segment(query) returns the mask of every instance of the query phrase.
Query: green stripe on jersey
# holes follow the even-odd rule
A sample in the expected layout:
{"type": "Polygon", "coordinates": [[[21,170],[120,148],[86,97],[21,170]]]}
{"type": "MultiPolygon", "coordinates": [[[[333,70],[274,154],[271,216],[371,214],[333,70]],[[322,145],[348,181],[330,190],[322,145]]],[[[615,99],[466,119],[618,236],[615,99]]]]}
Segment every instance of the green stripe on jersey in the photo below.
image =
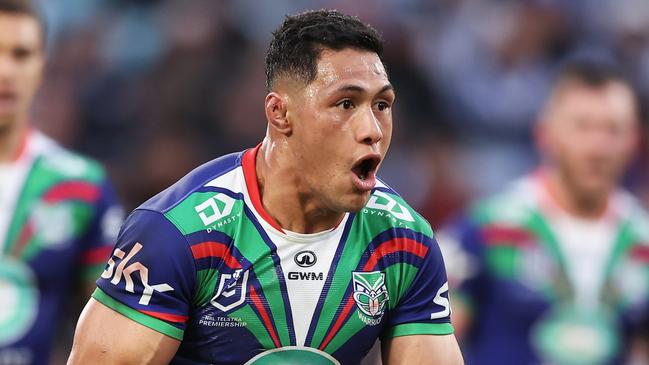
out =
{"type": "Polygon", "coordinates": [[[279,284],[280,280],[268,246],[264,241],[254,225],[249,219],[244,219],[240,224],[240,229],[235,246],[244,257],[249,261],[253,263],[252,267],[264,293],[257,293],[265,297],[268,303],[270,311],[269,315],[273,317],[278,333],[279,340],[282,346],[290,346],[289,325],[286,314],[288,308],[288,304],[284,302],[281,288],[279,284]]]}
{"type": "Polygon", "coordinates": [[[409,323],[405,324],[402,324],[395,326],[385,333],[382,338],[389,338],[413,335],[449,335],[454,333],[454,327],[449,323],[439,323],[435,324],[429,323],[409,323]]]}
{"type": "Polygon", "coordinates": [[[373,232],[364,229],[362,222],[362,216],[355,216],[347,239],[341,255],[344,259],[339,260],[338,264],[335,269],[329,290],[326,296],[325,301],[319,316],[311,343],[311,347],[319,348],[333,320],[337,319],[339,305],[343,302],[343,297],[351,282],[352,276],[352,272],[356,270],[362,254],[366,248],[373,232]]]}
{"type": "Polygon", "coordinates": [[[388,302],[388,309],[393,310],[409,290],[419,270],[416,266],[406,263],[397,263],[385,269],[386,277],[386,284],[390,298],[388,302]]]}
{"type": "Polygon", "coordinates": [[[216,287],[218,280],[219,274],[218,270],[214,269],[205,269],[197,271],[197,282],[201,284],[198,287],[198,291],[194,295],[193,300],[193,304],[197,307],[201,307],[206,304],[211,300],[214,295],[216,287]]]}
{"type": "Polygon", "coordinates": [[[194,192],[172,209],[164,215],[185,235],[204,230],[210,231],[215,230],[221,231],[233,237],[231,230],[235,229],[236,225],[231,223],[235,222],[240,219],[244,204],[242,200],[235,199],[225,194],[216,192],[194,192]]]}
{"type": "Polygon", "coordinates": [[[32,206],[30,203],[36,200],[48,186],[52,184],[51,178],[48,174],[42,173],[40,168],[41,158],[37,158],[34,162],[32,167],[27,176],[21,192],[19,196],[15,210],[9,228],[6,239],[5,252],[12,252],[17,242],[18,236],[30,214],[32,206]]]}
{"type": "Polygon", "coordinates": [[[117,301],[108,295],[99,288],[96,288],[92,295],[92,297],[104,305],[112,309],[138,323],[177,340],[182,340],[183,338],[184,331],[163,321],[140,312],[117,301]]]}

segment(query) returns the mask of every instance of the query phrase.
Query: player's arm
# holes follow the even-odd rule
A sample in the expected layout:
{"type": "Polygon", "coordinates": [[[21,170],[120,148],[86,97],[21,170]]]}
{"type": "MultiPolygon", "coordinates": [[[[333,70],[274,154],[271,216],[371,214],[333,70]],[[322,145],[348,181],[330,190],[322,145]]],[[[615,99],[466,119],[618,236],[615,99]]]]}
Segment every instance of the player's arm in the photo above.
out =
{"type": "Polygon", "coordinates": [[[184,235],[162,213],[139,208],[131,214],[125,222],[106,266],[97,282],[97,288],[82,313],[76,329],[73,347],[69,360],[69,364],[166,364],[172,359],[184,335],[196,284],[196,267],[190,247],[184,235]]]}
{"type": "Polygon", "coordinates": [[[382,353],[383,365],[408,365],[412,364],[433,365],[460,365],[464,364],[459,347],[454,335],[418,335],[395,337],[382,341],[382,353]]]}
{"type": "Polygon", "coordinates": [[[128,365],[151,364],[168,364],[176,352],[181,342],[140,324],[107,307],[101,303],[91,298],[82,313],[76,328],[73,347],[67,365],[82,364],[119,364],[128,365]]]}
{"type": "Polygon", "coordinates": [[[450,319],[451,310],[448,292],[449,288],[443,259],[438,245],[435,239],[419,234],[415,239],[428,247],[427,254],[423,257],[421,262],[413,262],[419,269],[404,297],[400,298],[398,304],[391,313],[389,328],[381,337],[383,365],[408,364],[441,365],[463,365],[463,360],[454,333],[454,329],[450,319]]]}

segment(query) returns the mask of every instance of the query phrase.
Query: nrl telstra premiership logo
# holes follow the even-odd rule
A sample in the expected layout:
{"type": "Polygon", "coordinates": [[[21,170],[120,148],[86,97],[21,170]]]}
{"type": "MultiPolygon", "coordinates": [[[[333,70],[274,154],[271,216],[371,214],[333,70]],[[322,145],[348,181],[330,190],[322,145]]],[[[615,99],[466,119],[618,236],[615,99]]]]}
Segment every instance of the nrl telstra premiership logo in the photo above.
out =
{"type": "Polygon", "coordinates": [[[389,295],[385,283],[385,273],[378,271],[371,272],[352,272],[353,282],[353,297],[359,310],[359,318],[365,323],[369,325],[375,325],[379,324],[385,311],[385,307],[389,299],[389,295]]]}

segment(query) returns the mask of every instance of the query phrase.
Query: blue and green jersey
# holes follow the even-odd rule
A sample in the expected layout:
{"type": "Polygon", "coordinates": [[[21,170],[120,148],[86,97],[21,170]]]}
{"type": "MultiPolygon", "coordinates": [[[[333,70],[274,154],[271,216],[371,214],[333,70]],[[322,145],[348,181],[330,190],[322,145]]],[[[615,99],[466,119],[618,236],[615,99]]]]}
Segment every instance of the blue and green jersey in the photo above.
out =
{"type": "Polygon", "coordinates": [[[0,365],[32,365],[49,364],[49,356],[53,339],[61,334],[60,319],[65,313],[63,306],[72,289],[78,289],[86,282],[89,287],[101,272],[114,244],[123,215],[115,194],[106,177],[104,170],[95,162],[65,150],[38,131],[32,131],[26,138],[23,151],[15,161],[0,165],[0,365]]]}
{"type": "Polygon", "coordinates": [[[649,216],[636,199],[624,191],[618,191],[611,195],[606,211],[599,217],[591,219],[578,218],[558,206],[551,197],[541,172],[515,182],[502,193],[478,203],[465,217],[443,231],[439,240],[450,268],[449,279],[451,286],[456,288],[454,298],[463,300],[463,305],[470,309],[473,324],[464,338],[464,352],[467,363],[482,365],[556,364],[561,365],[623,365],[632,335],[649,315],[649,216]]]}
{"type": "Polygon", "coordinates": [[[452,333],[445,268],[430,226],[389,187],[379,183],[362,211],[347,214],[339,225],[328,231],[312,234],[300,234],[284,230],[269,217],[261,203],[255,170],[256,148],[214,160],[200,167],[135,210],[122,227],[115,250],[98,282],[94,299],[145,326],[182,342],[172,364],[269,364],[273,363],[358,364],[377,339],[419,334],[443,335],[452,333]]]}

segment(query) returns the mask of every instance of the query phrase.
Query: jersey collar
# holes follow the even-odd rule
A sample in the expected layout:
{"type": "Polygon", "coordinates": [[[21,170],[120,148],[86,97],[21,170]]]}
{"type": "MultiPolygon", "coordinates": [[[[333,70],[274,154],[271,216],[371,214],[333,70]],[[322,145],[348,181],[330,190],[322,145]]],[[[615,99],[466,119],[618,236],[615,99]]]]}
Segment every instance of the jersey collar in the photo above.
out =
{"type": "Polygon", "coordinates": [[[261,143],[255,147],[244,152],[242,159],[242,166],[246,187],[251,201],[254,208],[263,219],[274,228],[280,232],[285,233],[284,231],[277,221],[265,210],[261,201],[256,170],[256,157],[261,145],[261,143]]]}

